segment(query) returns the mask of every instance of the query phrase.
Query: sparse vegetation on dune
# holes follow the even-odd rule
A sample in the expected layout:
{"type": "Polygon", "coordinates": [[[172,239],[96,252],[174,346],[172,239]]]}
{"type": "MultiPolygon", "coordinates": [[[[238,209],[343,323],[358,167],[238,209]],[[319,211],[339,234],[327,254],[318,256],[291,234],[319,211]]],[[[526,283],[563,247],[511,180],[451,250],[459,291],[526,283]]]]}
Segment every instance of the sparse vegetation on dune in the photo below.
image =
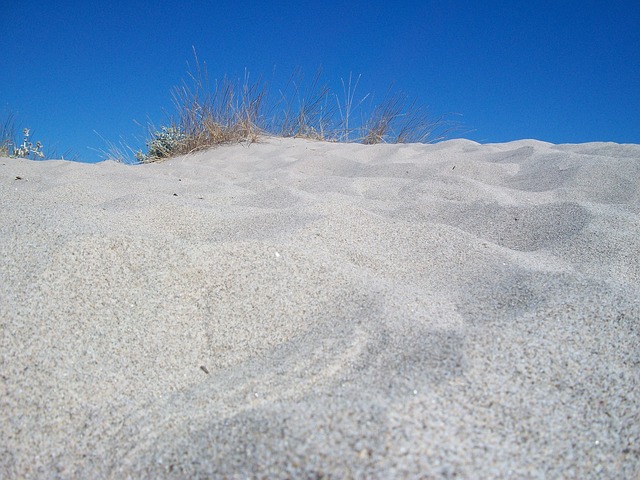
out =
{"type": "MultiPolygon", "coordinates": [[[[390,93],[379,105],[373,104],[373,96],[369,94],[357,98],[357,89],[360,77],[342,80],[342,97],[332,92],[327,83],[323,82],[321,71],[316,72],[308,87],[304,87],[304,77],[300,71],[293,74],[283,90],[279,90],[277,96],[270,95],[268,84],[260,79],[252,80],[246,71],[242,79],[225,77],[210,84],[206,64],[200,64],[196,55],[194,69],[189,71],[187,81],[172,91],[175,114],[166,125],[158,129],[150,125],[146,152],[137,151],[135,157],[139,163],[148,163],[229,143],[254,142],[262,135],[302,138],[336,142],[357,142],[365,144],[418,142],[427,143],[442,140],[453,124],[444,117],[432,119],[425,108],[401,93],[390,93]]],[[[123,161],[122,149],[116,149],[111,158],[123,161]]]]}
{"type": "MultiPolygon", "coordinates": [[[[358,88],[361,77],[350,75],[346,81],[341,79],[341,94],[334,93],[319,70],[306,82],[300,69],[292,74],[285,86],[272,92],[268,83],[259,78],[254,80],[247,71],[242,78],[224,77],[211,83],[205,63],[200,63],[194,51],[195,65],[189,69],[187,79],[171,91],[174,111],[166,124],[158,128],[149,122],[146,127],[146,152],[132,148],[122,140],[117,144],[103,139],[108,149],[98,151],[103,158],[126,163],[150,163],[224,144],[256,141],[262,136],[290,137],[335,142],[356,142],[368,145],[383,143],[430,143],[444,139],[455,124],[446,117],[431,118],[426,108],[402,93],[394,93],[391,89],[379,104],[375,104],[373,94],[360,95],[358,88]]],[[[31,158],[44,158],[43,145],[39,142],[31,143],[29,129],[23,129],[23,140],[21,144],[16,140],[13,114],[9,114],[0,125],[0,156],[31,158]]],[[[73,152],[67,152],[67,158],[79,159],[73,152]]]]}

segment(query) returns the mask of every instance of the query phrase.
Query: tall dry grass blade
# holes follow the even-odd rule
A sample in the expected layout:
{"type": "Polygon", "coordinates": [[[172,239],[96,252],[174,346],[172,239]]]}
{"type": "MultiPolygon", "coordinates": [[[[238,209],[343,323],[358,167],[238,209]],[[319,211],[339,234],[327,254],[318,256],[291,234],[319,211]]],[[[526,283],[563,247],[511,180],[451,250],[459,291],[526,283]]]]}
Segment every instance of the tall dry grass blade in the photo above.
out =
{"type": "Polygon", "coordinates": [[[352,115],[364,102],[371,95],[368,93],[354,106],[355,95],[361,78],[360,74],[354,83],[352,77],[352,72],[350,72],[347,86],[341,77],[344,104],[341,104],[339,99],[336,95],[337,106],[340,117],[340,124],[336,140],[339,141],[350,142],[353,131],[359,130],[362,128],[352,129],[352,115]]]}
{"type": "Polygon", "coordinates": [[[0,156],[7,157],[13,152],[9,150],[15,145],[15,115],[13,112],[9,111],[7,115],[0,125],[0,156]]]}

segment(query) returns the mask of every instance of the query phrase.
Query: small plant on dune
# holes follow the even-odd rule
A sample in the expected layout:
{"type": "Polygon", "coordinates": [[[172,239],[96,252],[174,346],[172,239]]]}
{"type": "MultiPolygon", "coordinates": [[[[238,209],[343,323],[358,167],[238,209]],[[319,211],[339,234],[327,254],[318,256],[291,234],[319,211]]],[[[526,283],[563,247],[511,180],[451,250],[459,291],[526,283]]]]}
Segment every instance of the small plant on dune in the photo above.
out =
{"type": "Polygon", "coordinates": [[[23,141],[21,145],[16,145],[14,138],[14,116],[10,113],[7,118],[0,127],[0,156],[4,156],[12,158],[44,158],[43,147],[42,143],[38,140],[34,145],[29,139],[31,130],[27,128],[23,129],[23,141]]]}
{"type": "Polygon", "coordinates": [[[27,158],[31,155],[34,159],[37,157],[44,158],[44,154],[42,150],[43,146],[40,141],[37,141],[35,145],[30,141],[29,142],[30,129],[26,128],[23,131],[24,136],[23,143],[19,147],[14,150],[12,157],[27,158]]]}
{"type": "Polygon", "coordinates": [[[162,127],[160,131],[155,132],[153,137],[147,144],[148,151],[146,154],[139,150],[135,155],[137,160],[141,163],[147,163],[171,157],[180,154],[186,142],[187,138],[184,132],[174,125],[170,127],[162,127]]]}

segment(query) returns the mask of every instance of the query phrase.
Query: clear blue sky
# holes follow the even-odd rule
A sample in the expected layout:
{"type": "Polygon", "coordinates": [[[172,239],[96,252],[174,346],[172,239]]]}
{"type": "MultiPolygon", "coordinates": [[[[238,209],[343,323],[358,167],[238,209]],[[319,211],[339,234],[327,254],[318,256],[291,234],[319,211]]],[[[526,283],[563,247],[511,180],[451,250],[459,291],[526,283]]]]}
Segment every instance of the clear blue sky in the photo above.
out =
{"type": "Polygon", "coordinates": [[[531,138],[557,143],[604,141],[640,143],[640,1],[537,1],[533,0],[401,1],[318,1],[314,2],[224,1],[35,1],[0,0],[0,116],[10,110],[18,114],[18,128],[29,126],[48,148],[55,147],[60,154],[71,148],[85,161],[98,161],[99,154],[89,149],[106,147],[94,130],[112,142],[144,133],[133,121],[161,124],[171,106],[170,89],[184,78],[194,45],[201,61],[207,61],[209,76],[242,75],[246,67],[254,75],[270,76],[274,69],[286,78],[297,65],[310,75],[321,65],[327,79],[338,82],[352,73],[362,75],[359,92],[384,95],[390,83],[429,106],[434,115],[457,112],[467,131],[461,136],[481,142],[498,142],[531,138]]]}

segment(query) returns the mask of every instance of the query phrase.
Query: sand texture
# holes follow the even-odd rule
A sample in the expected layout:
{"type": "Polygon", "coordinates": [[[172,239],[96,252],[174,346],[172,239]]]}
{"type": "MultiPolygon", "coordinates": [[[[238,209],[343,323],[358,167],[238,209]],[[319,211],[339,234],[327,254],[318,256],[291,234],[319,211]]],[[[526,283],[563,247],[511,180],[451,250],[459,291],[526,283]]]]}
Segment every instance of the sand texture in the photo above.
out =
{"type": "Polygon", "coordinates": [[[432,145],[354,145],[267,138],[258,144],[229,146],[153,164],[134,166],[0,158],[0,478],[15,478],[640,478],[640,146],[603,143],[556,145],[532,140],[484,145],[460,139],[432,145]]]}

